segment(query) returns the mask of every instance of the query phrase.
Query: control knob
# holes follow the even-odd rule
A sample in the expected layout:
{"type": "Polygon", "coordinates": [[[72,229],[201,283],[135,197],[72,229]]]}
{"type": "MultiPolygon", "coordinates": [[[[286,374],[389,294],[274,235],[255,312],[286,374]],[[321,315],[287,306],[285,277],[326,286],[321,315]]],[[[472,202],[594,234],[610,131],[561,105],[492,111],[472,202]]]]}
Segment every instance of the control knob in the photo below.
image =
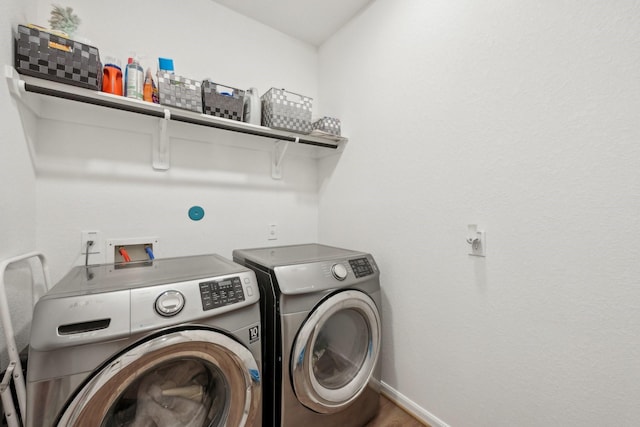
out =
{"type": "Polygon", "coordinates": [[[341,281],[345,279],[346,279],[348,272],[346,268],[343,264],[339,263],[336,263],[338,264],[334,264],[331,268],[331,271],[333,275],[336,279],[341,281]]]}
{"type": "Polygon", "coordinates": [[[183,295],[178,291],[173,290],[169,290],[164,292],[158,296],[155,302],[155,308],[158,313],[159,314],[166,317],[170,317],[175,315],[179,313],[183,308],[185,304],[185,300],[183,295]]]}

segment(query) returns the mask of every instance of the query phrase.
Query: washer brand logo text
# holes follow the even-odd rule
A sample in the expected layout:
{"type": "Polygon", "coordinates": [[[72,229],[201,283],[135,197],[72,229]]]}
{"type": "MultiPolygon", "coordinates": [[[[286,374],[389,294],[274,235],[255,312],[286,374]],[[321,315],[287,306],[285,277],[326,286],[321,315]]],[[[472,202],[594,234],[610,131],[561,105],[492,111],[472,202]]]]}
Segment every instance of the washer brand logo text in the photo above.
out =
{"type": "Polygon", "coordinates": [[[249,339],[250,343],[254,343],[255,341],[259,340],[260,337],[259,326],[255,326],[250,328],[249,329],[249,339]]]}

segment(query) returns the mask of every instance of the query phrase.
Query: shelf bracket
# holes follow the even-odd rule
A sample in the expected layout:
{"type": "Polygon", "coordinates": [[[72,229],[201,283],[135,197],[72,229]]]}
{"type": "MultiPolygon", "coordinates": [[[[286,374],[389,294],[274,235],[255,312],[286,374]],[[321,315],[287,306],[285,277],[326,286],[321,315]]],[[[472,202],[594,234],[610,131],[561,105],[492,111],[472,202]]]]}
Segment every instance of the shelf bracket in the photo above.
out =
{"type": "Polygon", "coordinates": [[[27,102],[26,89],[25,81],[20,78],[20,76],[12,66],[5,65],[5,76],[7,80],[9,92],[15,99],[17,108],[20,113],[20,118],[25,139],[33,165],[36,166],[37,162],[35,147],[35,139],[36,131],[33,125],[33,118],[32,113],[39,117],[39,103],[33,103],[27,102]]]}
{"type": "Polygon", "coordinates": [[[170,143],[169,136],[167,132],[167,125],[171,118],[171,113],[169,109],[164,109],[164,117],[159,119],[157,134],[153,134],[152,165],[153,169],[164,171],[168,170],[170,166],[170,143]]]}
{"type": "Polygon", "coordinates": [[[5,76],[7,79],[10,93],[20,99],[22,98],[22,94],[25,93],[25,82],[19,78],[19,75],[15,69],[11,66],[5,65],[5,76]]]}
{"type": "MultiPolygon", "coordinates": [[[[289,145],[293,141],[286,141],[278,140],[275,144],[274,149],[272,153],[272,178],[278,180],[282,178],[282,164],[284,157],[289,145]]],[[[297,143],[300,139],[296,136],[295,142],[297,143]]]]}

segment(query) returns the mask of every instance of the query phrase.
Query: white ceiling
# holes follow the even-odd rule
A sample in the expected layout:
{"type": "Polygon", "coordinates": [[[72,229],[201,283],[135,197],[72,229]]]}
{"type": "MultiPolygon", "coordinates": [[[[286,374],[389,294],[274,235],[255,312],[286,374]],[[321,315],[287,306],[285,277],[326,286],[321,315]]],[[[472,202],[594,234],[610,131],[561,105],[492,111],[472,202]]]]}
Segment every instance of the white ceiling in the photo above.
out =
{"type": "Polygon", "coordinates": [[[326,39],[337,31],[367,5],[373,0],[212,0],[235,11],[287,34],[316,46],[321,45],[326,39]]]}

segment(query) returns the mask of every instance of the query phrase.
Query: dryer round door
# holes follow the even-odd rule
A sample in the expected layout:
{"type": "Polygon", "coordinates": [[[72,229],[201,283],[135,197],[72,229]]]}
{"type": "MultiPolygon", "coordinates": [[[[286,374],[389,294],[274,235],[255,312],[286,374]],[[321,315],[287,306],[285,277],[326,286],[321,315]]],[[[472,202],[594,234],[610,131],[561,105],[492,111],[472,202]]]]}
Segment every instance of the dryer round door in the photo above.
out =
{"type": "Polygon", "coordinates": [[[353,402],[366,388],[373,374],[380,351],[380,316],[374,301],[365,293],[353,290],[347,290],[333,295],[325,300],[313,310],[300,329],[294,343],[291,356],[291,375],[294,391],[299,401],[307,407],[317,412],[328,414],[338,412],[353,402]]]}
{"type": "Polygon", "coordinates": [[[256,360],[248,349],[228,336],[211,330],[198,329],[176,331],[161,335],[137,345],[120,355],[104,366],[82,388],[59,419],[58,426],[159,426],[252,426],[261,416],[261,383],[259,370],[256,360]]]}

